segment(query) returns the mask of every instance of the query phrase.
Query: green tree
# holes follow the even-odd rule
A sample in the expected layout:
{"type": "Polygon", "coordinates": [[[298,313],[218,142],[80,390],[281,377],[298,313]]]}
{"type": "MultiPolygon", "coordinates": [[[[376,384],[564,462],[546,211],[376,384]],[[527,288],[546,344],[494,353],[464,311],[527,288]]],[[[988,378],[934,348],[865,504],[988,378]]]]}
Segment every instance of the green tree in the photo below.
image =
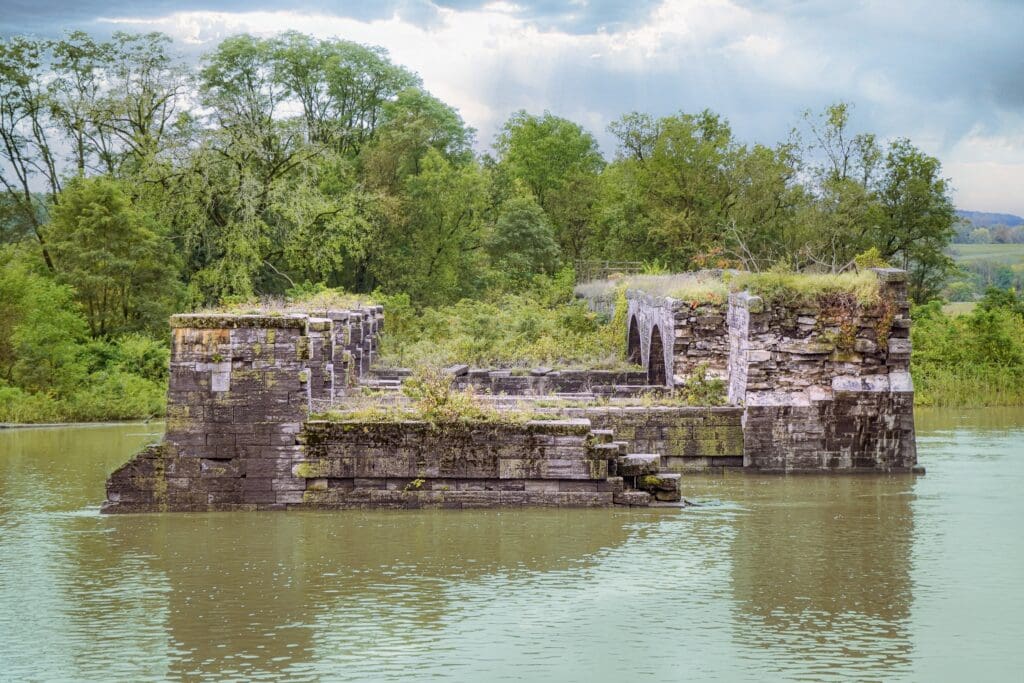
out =
{"type": "Polygon", "coordinates": [[[592,217],[597,191],[597,178],[605,164],[595,138],[576,123],[546,112],[538,117],[519,110],[504,125],[495,144],[500,163],[510,177],[524,183],[551,219],[555,229],[557,240],[568,257],[578,259],[586,254],[590,240],[592,217]]]}
{"type": "Polygon", "coordinates": [[[90,179],[76,178],[68,183],[45,231],[50,241],[59,281],[72,287],[93,336],[107,336],[125,331],[162,327],[168,313],[174,307],[177,288],[175,261],[169,243],[158,232],[153,220],[133,205],[121,182],[101,176],[90,179]]]}
{"type": "Polygon", "coordinates": [[[945,251],[955,232],[956,216],[948,181],[941,176],[941,162],[916,148],[907,139],[898,139],[889,145],[884,162],[884,172],[877,191],[881,207],[881,215],[876,233],[872,235],[872,243],[879,248],[884,258],[908,270],[910,294],[915,301],[925,301],[937,295],[950,274],[955,271],[955,265],[945,251]]]}
{"type": "Polygon", "coordinates": [[[559,251],[548,217],[532,197],[528,195],[509,199],[502,208],[486,246],[495,266],[511,280],[521,285],[530,280],[533,275],[540,274],[552,275],[558,269],[559,251]]]}
{"type": "Polygon", "coordinates": [[[706,110],[698,114],[680,114],[660,119],[655,125],[643,119],[640,133],[633,132],[636,126],[627,118],[612,126],[611,130],[620,136],[620,153],[606,187],[608,195],[602,215],[610,244],[633,248],[622,250],[635,259],[664,261],[672,269],[686,269],[699,264],[701,257],[721,246],[721,236],[735,201],[733,173],[740,150],[734,141],[728,122],[712,112],[706,110]]]}
{"type": "Polygon", "coordinates": [[[418,76],[389,60],[385,49],[340,40],[317,40],[297,32],[287,32],[272,42],[275,79],[300,103],[309,141],[328,144],[344,154],[357,154],[364,144],[372,138],[384,115],[384,108],[403,91],[421,85],[418,76]]]}
{"type": "Polygon", "coordinates": [[[434,150],[450,161],[460,164],[472,161],[473,129],[466,126],[458,112],[420,88],[409,88],[399,93],[394,100],[384,105],[377,136],[360,157],[368,185],[393,193],[399,193],[406,179],[420,172],[422,160],[429,150],[434,150]]]}
{"type": "Polygon", "coordinates": [[[763,271],[780,262],[792,263],[793,257],[814,237],[801,230],[796,218],[807,205],[808,199],[806,190],[796,181],[799,171],[798,151],[793,144],[783,144],[773,148],[758,145],[737,150],[735,166],[731,169],[733,197],[725,228],[725,251],[731,260],[738,262],[747,270],[763,271]]]}
{"type": "Polygon", "coordinates": [[[31,266],[24,258],[7,251],[0,253],[0,367],[0,379],[28,390],[53,394],[65,394],[75,389],[85,376],[85,368],[79,358],[80,344],[86,337],[86,325],[77,312],[71,288],[57,283],[31,266]]]}
{"type": "Polygon", "coordinates": [[[477,164],[454,164],[432,148],[422,159],[420,173],[407,179],[403,194],[404,217],[388,222],[377,248],[372,267],[383,290],[388,293],[407,292],[414,303],[423,305],[449,302],[473,293],[483,274],[485,220],[487,213],[487,178],[477,164]]]}
{"type": "Polygon", "coordinates": [[[52,197],[61,190],[61,175],[54,131],[49,124],[49,98],[46,85],[48,66],[47,62],[48,46],[46,42],[20,37],[15,37],[0,41],[0,184],[6,196],[11,219],[22,224],[22,231],[31,233],[36,239],[47,267],[54,268],[42,229],[46,217],[36,192],[40,190],[52,197]]]}

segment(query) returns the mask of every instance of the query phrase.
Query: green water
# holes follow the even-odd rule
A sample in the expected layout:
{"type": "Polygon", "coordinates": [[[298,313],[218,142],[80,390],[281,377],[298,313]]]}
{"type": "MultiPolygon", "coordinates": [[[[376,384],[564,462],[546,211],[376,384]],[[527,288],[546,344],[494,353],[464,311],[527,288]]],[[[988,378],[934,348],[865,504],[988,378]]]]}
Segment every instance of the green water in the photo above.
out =
{"type": "Polygon", "coordinates": [[[577,510],[199,514],[104,517],[98,514],[105,475],[160,432],[152,424],[0,431],[0,680],[357,680],[564,681],[845,679],[943,681],[1022,680],[1024,655],[1024,410],[978,412],[918,413],[920,460],[929,470],[925,477],[695,477],[686,480],[686,495],[708,504],[688,510],[577,510]]]}

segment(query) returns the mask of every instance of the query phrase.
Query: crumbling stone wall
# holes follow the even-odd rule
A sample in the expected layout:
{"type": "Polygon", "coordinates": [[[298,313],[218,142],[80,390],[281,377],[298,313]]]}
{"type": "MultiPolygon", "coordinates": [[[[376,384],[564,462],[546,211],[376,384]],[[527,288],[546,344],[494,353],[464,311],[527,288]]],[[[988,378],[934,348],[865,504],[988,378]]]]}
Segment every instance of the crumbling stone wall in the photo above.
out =
{"type": "MultiPolygon", "coordinates": [[[[628,293],[631,331],[643,330],[645,363],[662,360],[649,342],[655,329],[664,340],[665,385],[681,382],[700,364],[728,380],[729,406],[714,408],[603,405],[560,409],[572,419],[523,424],[465,424],[309,422],[313,401],[339,399],[369,373],[382,323],[381,307],[274,315],[174,315],[166,438],[114,472],[108,481],[105,512],[185,510],[524,505],[638,505],[679,498],[679,472],[716,467],[742,467],[765,471],[910,471],[916,469],[906,273],[893,269],[876,269],[881,288],[880,303],[864,308],[840,297],[805,308],[763,301],[746,293],[732,294],[725,308],[628,293]]],[[[473,384],[497,394],[593,393],[643,392],[637,373],[557,372],[539,368],[525,376],[460,367],[451,369],[457,384],[473,384]]]]}
{"type": "Polygon", "coordinates": [[[647,385],[647,372],[598,370],[555,370],[540,368],[532,370],[527,374],[514,374],[509,370],[492,370],[467,368],[464,373],[457,373],[454,383],[456,387],[471,387],[493,394],[526,395],[540,396],[561,393],[592,393],[606,395],[628,395],[636,393],[636,389],[647,385]]]}
{"type": "Polygon", "coordinates": [[[334,377],[334,398],[345,395],[349,389],[357,384],[360,378],[366,376],[369,372],[377,352],[377,338],[383,328],[383,306],[375,305],[348,310],[314,311],[315,314],[331,321],[331,335],[333,339],[333,347],[330,355],[331,367],[334,377]]]}
{"type": "Polygon", "coordinates": [[[650,348],[654,330],[658,330],[664,345],[667,387],[683,384],[702,364],[709,378],[726,379],[728,375],[728,333],[726,327],[726,304],[687,302],[669,297],[656,297],[637,290],[629,290],[626,295],[629,306],[627,321],[638,329],[641,343],[640,364],[649,368],[651,364],[650,348]]]}
{"type": "Polygon", "coordinates": [[[743,293],[731,295],[729,309],[730,357],[729,401],[745,406],[745,466],[766,470],[829,470],[907,471],[917,465],[913,413],[913,388],[909,371],[910,351],[910,318],[904,270],[875,269],[880,281],[880,304],[868,307],[845,307],[841,304],[810,307],[766,306],[760,298],[743,293]]]}
{"type": "Polygon", "coordinates": [[[628,309],[627,314],[627,327],[631,332],[635,330],[639,332],[640,349],[638,356],[631,359],[638,362],[647,370],[648,381],[653,383],[656,379],[653,375],[653,369],[659,366],[665,369],[663,385],[671,387],[682,380],[673,372],[675,353],[674,345],[676,324],[673,300],[652,296],[638,290],[627,290],[628,309]],[[661,349],[656,358],[652,358],[652,341],[657,337],[661,342],[661,349]]]}
{"type": "Polygon", "coordinates": [[[359,377],[375,348],[379,311],[371,309],[310,315],[181,315],[172,317],[173,337],[167,430],[164,441],[145,449],[109,477],[104,512],[243,510],[321,507],[462,507],[512,505],[555,505],[564,506],[647,505],[652,495],[661,500],[679,500],[679,480],[661,472],[657,456],[632,456],[606,432],[593,431],[588,420],[433,425],[425,423],[377,423],[308,421],[313,397],[336,394],[338,349],[343,349],[344,385],[359,377]],[[641,465],[623,464],[626,480],[615,474],[620,457],[641,457],[641,465]]]}
{"type": "Polygon", "coordinates": [[[766,302],[745,292],[732,294],[727,305],[698,304],[629,292],[630,314],[640,321],[645,335],[655,324],[665,325],[671,311],[674,328],[674,382],[679,383],[701,363],[707,364],[709,375],[727,379],[729,404],[744,407],[744,467],[773,471],[840,470],[907,471],[916,466],[913,418],[913,389],[909,371],[910,349],[910,321],[905,272],[897,269],[873,269],[880,283],[880,304],[861,308],[838,296],[835,301],[807,307],[766,302]]]}
{"type": "Polygon", "coordinates": [[[108,484],[108,511],[131,511],[139,509],[218,509],[246,504],[283,505],[301,502],[304,485],[291,474],[292,463],[302,455],[296,439],[314,396],[324,396],[359,379],[359,365],[342,358],[342,380],[335,375],[336,339],[341,336],[343,352],[372,355],[379,306],[361,312],[330,312],[341,322],[336,328],[330,315],[312,318],[304,314],[260,315],[181,314],[171,317],[172,339],[166,435],[163,444],[148,450],[113,474],[108,484]],[[357,340],[351,340],[353,327],[361,330],[357,340]]]}

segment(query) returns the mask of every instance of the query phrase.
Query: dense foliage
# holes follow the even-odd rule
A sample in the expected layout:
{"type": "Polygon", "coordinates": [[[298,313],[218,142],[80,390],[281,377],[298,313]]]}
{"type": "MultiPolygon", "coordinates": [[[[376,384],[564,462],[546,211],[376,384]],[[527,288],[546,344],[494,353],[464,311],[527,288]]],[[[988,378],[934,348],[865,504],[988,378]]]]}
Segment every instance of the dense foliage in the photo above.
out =
{"type": "Polygon", "coordinates": [[[555,114],[514,113],[502,127],[489,154],[474,153],[475,135],[455,110],[426,91],[417,75],[391,61],[383,49],[289,32],[269,39],[243,35],[227,38],[195,65],[180,60],[163,34],[115,34],[107,41],[78,32],[57,41],[15,37],[0,41],[0,241],[4,246],[4,313],[12,322],[0,329],[0,419],[27,419],[26,405],[60,406],[37,414],[57,418],[139,416],[160,411],[146,384],[122,357],[134,343],[163,348],[167,313],[322,287],[381,295],[391,306],[392,330],[405,328],[432,339],[431,343],[388,342],[388,355],[400,361],[454,358],[481,363],[571,363],[613,358],[615,347],[603,322],[548,290],[579,259],[646,261],[675,272],[710,265],[843,271],[867,250],[910,271],[914,299],[925,301],[937,294],[952,266],[945,250],[955,221],[940,163],[903,139],[881,144],[873,135],[854,132],[846,103],[804,117],[794,138],[773,147],[742,144],[723,117],[708,111],[662,117],[628,113],[608,128],[619,143],[614,159],[604,158],[592,133],[555,114]]]}
{"type": "Polygon", "coordinates": [[[912,342],[913,348],[912,366],[918,402],[927,405],[954,406],[981,405],[1024,405],[1024,302],[1015,292],[993,288],[989,290],[976,308],[967,315],[949,316],[944,314],[937,300],[915,308],[913,312],[912,342]]]}
{"type": "Polygon", "coordinates": [[[381,342],[381,362],[397,366],[442,366],[466,362],[483,367],[529,368],[538,366],[611,368],[626,367],[623,350],[626,336],[624,303],[616,308],[623,314],[609,320],[590,311],[584,303],[572,300],[572,270],[563,270],[554,278],[535,276],[530,287],[516,293],[496,292],[482,299],[465,299],[453,305],[416,310],[405,294],[382,298],[388,316],[381,342]]]}

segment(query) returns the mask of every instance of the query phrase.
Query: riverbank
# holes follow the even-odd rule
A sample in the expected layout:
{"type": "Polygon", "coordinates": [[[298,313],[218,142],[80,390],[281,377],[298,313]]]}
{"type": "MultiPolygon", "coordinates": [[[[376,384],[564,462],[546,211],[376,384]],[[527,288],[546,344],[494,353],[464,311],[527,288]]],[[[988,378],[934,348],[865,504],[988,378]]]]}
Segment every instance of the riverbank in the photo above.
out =
{"type": "Polygon", "coordinates": [[[160,418],[165,414],[167,390],[166,371],[166,366],[160,371],[166,376],[161,380],[148,379],[123,373],[100,378],[92,377],[81,379],[79,385],[60,398],[40,391],[34,392],[11,386],[0,386],[0,424],[16,425],[37,424],[64,424],[131,421],[160,418]]]}
{"type": "Polygon", "coordinates": [[[122,420],[79,422],[67,422],[63,423],[59,422],[47,423],[0,423],[0,430],[17,430],[38,429],[108,427],[124,426],[129,425],[157,425],[162,427],[163,423],[163,417],[150,420],[122,420]]]}
{"type": "Polygon", "coordinates": [[[973,366],[966,365],[959,367],[926,366],[912,373],[915,385],[915,407],[961,408],[1024,407],[1024,373],[1017,368],[973,366]]]}

